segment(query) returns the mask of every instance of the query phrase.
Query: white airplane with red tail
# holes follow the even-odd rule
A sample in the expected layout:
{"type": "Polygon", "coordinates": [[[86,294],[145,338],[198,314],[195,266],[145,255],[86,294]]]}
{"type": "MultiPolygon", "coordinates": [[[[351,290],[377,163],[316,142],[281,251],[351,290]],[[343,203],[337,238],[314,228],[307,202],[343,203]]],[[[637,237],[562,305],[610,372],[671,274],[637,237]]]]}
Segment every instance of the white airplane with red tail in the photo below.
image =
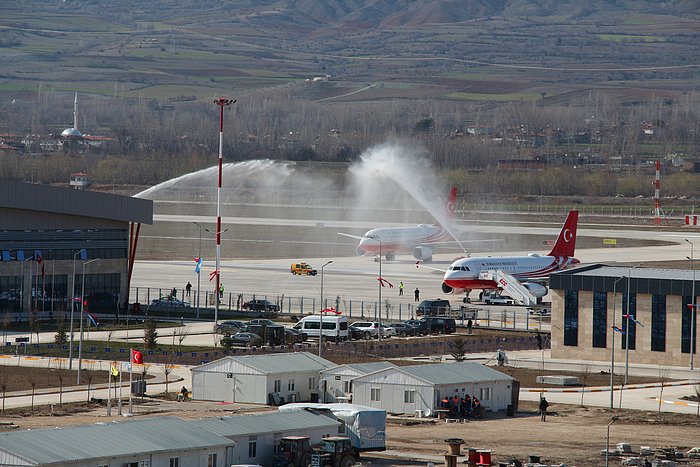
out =
{"type": "MultiPolygon", "coordinates": [[[[357,255],[378,255],[380,252],[385,255],[387,260],[391,261],[395,259],[395,253],[411,252],[416,259],[423,261],[431,261],[434,247],[440,244],[455,244],[453,237],[446,228],[438,223],[429,225],[421,224],[414,227],[384,227],[371,229],[361,236],[338,232],[341,235],[360,240],[357,249],[357,255]]],[[[446,216],[449,223],[453,218],[457,192],[457,188],[453,187],[449,194],[446,205],[446,216]]]]}
{"type": "Polygon", "coordinates": [[[530,254],[526,256],[496,257],[476,257],[459,259],[453,262],[443,276],[442,289],[444,293],[468,293],[473,289],[504,289],[515,299],[526,305],[534,305],[538,298],[544,297],[549,289],[536,280],[547,279],[552,272],[565,269],[580,262],[574,256],[578,217],[578,211],[571,210],[550,253],[545,256],[530,254]]]}

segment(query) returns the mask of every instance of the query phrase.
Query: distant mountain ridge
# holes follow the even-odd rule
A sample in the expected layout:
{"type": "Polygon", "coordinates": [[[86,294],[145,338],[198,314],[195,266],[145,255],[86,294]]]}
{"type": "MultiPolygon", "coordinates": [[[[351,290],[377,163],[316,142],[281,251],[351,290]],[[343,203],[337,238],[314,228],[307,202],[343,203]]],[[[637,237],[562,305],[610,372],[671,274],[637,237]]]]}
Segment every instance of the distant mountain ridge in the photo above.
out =
{"type": "Polygon", "coordinates": [[[68,0],[51,4],[41,0],[29,0],[13,8],[35,10],[101,14],[112,19],[124,21],[142,20],[169,20],[179,17],[193,19],[220,11],[220,21],[248,22],[259,27],[273,26],[277,28],[286,26],[295,31],[303,30],[311,35],[315,30],[338,30],[377,29],[460,23],[472,20],[497,16],[512,18],[529,18],[533,20],[549,17],[565,20],[603,20],[612,21],[617,17],[633,14],[676,15],[699,19],[700,13],[697,0],[596,0],[583,2],[577,0],[330,0],[229,1],[203,0],[196,1],[154,0],[147,2],[128,0],[117,2],[105,0],[95,0],[88,2],[81,0],[68,0]]]}

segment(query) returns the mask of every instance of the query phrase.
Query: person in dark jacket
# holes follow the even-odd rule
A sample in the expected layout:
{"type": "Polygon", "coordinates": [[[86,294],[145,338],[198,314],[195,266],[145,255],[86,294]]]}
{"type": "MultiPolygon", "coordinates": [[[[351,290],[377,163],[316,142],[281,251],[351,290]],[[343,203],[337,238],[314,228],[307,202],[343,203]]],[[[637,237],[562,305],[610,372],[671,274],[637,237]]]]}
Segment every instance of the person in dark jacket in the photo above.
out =
{"type": "Polygon", "coordinates": [[[541,416],[541,421],[545,422],[546,420],[547,411],[549,404],[545,397],[543,396],[540,401],[539,405],[539,409],[541,416]]]}

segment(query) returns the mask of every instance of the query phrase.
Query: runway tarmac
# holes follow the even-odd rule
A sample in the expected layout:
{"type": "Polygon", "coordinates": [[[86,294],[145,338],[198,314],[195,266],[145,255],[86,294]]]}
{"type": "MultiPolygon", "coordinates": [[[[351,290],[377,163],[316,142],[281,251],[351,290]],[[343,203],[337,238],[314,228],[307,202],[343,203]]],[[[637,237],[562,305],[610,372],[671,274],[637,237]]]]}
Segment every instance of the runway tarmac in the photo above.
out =
{"type": "MultiPolygon", "coordinates": [[[[292,275],[289,268],[292,262],[306,261],[318,268],[328,260],[334,261],[323,270],[324,297],[333,302],[338,295],[343,300],[364,301],[377,301],[379,296],[379,264],[372,257],[342,256],[309,258],[295,256],[290,247],[288,256],[276,259],[223,259],[221,263],[221,279],[227,293],[276,297],[281,294],[287,297],[316,297],[320,300],[321,274],[314,277],[292,275]]],[[[584,224],[578,231],[579,245],[585,238],[588,245],[602,245],[596,248],[577,249],[576,255],[583,265],[597,263],[634,265],[646,262],[675,261],[685,260],[690,253],[690,245],[684,242],[685,237],[700,245],[700,233],[694,231],[672,230],[668,228],[642,229],[594,226],[588,227],[584,224]],[[653,244],[627,247],[602,247],[603,240],[615,238],[620,246],[643,241],[653,244]]],[[[382,302],[389,298],[395,306],[414,303],[413,289],[419,288],[421,299],[444,297],[441,287],[442,272],[416,266],[416,261],[409,253],[398,255],[395,261],[381,260],[382,277],[395,286],[382,288],[382,302]],[[401,280],[405,286],[405,295],[399,298],[398,285],[401,280]]],[[[136,261],[131,286],[182,290],[189,280],[197,289],[194,255],[192,261],[136,261]]],[[[459,226],[479,234],[538,235],[545,241],[557,236],[560,227],[546,227],[502,224],[492,225],[464,223],[459,226]]],[[[201,289],[213,291],[213,282],[209,282],[209,273],[214,270],[215,260],[206,257],[200,275],[201,289]]],[[[434,262],[425,266],[445,270],[458,255],[454,252],[438,252],[434,257],[434,262]]],[[[545,254],[549,251],[544,248],[536,251],[512,250],[497,253],[472,251],[471,256],[525,255],[531,253],[545,254]]],[[[223,225],[235,230],[236,221],[251,223],[251,218],[239,219],[225,218],[223,225]]],[[[191,222],[186,219],[199,219],[188,216],[174,216],[171,220],[177,222],[191,222]]],[[[463,297],[449,296],[455,306],[463,297]]],[[[277,242],[262,239],[261,242],[277,242]]]]}

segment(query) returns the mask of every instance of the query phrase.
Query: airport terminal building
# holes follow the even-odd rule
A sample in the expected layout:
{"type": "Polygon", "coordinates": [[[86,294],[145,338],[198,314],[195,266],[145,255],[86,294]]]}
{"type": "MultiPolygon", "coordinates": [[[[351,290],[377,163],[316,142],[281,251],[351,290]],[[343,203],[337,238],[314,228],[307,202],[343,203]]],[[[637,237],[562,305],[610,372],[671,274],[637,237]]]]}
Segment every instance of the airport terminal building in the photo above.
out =
{"type": "Polygon", "coordinates": [[[590,360],[611,362],[611,345],[623,351],[614,353],[616,362],[624,362],[629,341],[629,364],[639,363],[685,367],[690,363],[691,337],[693,341],[693,356],[697,351],[697,318],[691,307],[693,293],[697,294],[700,288],[693,288],[694,274],[692,270],[681,270],[646,268],[611,267],[602,265],[593,265],[553,273],[550,277],[550,286],[552,294],[552,323],[559,323],[552,326],[551,353],[553,358],[590,360]]]}
{"type": "Polygon", "coordinates": [[[88,310],[109,314],[118,313],[118,305],[127,302],[130,278],[136,251],[140,223],[153,224],[153,201],[105,193],[9,181],[4,181],[0,188],[0,320],[59,319],[63,311],[70,310],[71,297],[85,297],[88,302],[88,310]]]}

